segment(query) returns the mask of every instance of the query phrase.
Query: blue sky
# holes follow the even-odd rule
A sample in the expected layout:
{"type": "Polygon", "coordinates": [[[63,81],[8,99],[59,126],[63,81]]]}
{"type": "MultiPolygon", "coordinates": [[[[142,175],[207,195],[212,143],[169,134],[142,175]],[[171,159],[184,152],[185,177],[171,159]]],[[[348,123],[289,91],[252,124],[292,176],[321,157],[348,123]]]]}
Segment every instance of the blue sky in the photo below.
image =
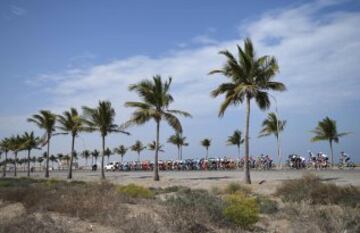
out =
{"type": "MultiPolygon", "coordinates": [[[[251,37],[259,54],[269,54],[277,57],[280,65],[280,73],[277,78],[289,86],[286,93],[274,93],[278,101],[280,116],[289,122],[282,138],[284,155],[292,153],[306,154],[307,150],[329,152],[326,142],[313,144],[309,141],[310,133],[318,121],[327,116],[337,120],[339,131],[351,131],[352,135],[343,138],[335,148],[337,154],[343,149],[359,161],[360,157],[359,132],[360,97],[359,91],[360,33],[360,1],[247,1],[120,1],[5,1],[0,1],[0,80],[1,84],[0,101],[0,138],[32,129],[41,136],[41,132],[25,121],[27,117],[41,109],[50,109],[58,114],[73,106],[78,108],[84,105],[95,106],[98,100],[111,100],[118,114],[116,122],[121,123],[130,117],[130,110],[123,107],[125,101],[138,99],[135,95],[127,91],[127,85],[156,74],[173,77],[174,107],[191,112],[195,118],[183,120],[185,133],[191,145],[184,150],[185,157],[201,157],[205,152],[198,142],[206,136],[214,140],[209,153],[213,155],[236,155],[236,149],[225,145],[226,138],[236,129],[244,130],[244,106],[229,109],[224,118],[218,120],[217,112],[221,99],[211,99],[208,93],[224,79],[220,76],[210,77],[206,75],[209,70],[220,67],[225,60],[217,52],[224,49],[234,51],[236,44],[242,45],[242,41],[247,35],[251,37]]],[[[251,119],[251,154],[268,153],[275,156],[275,141],[273,137],[257,139],[260,125],[266,114],[253,105],[251,119]]],[[[154,137],[154,124],[150,123],[145,126],[130,129],[133,136],[111,135],[108,140],[110,148],[120,144],[131,145],[137,138],[149,143],[154,137]]],[[[77,150],[100,148],[100,139],[98,134],[82,134],[77,141],[77,150]]],[[[70,148],[70,137],[60,136],[53,139],[53,153],[68,152],[70,148]]],[[[177,149],[167,144],[162,158],[173,158],[177,149]]],[[[164,125],[161,137],[163,144],[172,131],[164,125]]],[[[143,158],[152,159],[152,152],[143,152],[143,158]]],[[[129,152],[126,159],[135,158],[135,153],[129,152]]]]}

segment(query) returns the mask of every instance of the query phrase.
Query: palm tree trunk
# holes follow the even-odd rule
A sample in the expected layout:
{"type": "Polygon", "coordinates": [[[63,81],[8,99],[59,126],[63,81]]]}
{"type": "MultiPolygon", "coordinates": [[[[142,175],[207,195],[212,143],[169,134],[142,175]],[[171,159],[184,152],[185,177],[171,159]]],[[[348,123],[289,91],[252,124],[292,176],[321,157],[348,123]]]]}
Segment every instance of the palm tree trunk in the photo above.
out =
{"type": "Polygon", "coordinates": [[[138,150],[137,154],[138,152],[138,161],[140,161],[140,152],[138,150]]]}
{"type": "Polygon", "coordinates": [[[66,178],[71,179],[72,179],[72,175],[73,159],[74,152],[75,140],[75,135],[72,135],[71,153],[70,160],[70,165],[68,175],[68,177],[66,178]]]}
{"type": "Polygon", "coordinates": [[[14,167],[14,175],[16,178],[17,174],[17,153],[19,152],[15,151],[14,154],[15,152],[15,158],[14,162],[15,160],[14,167]]]}
{"type": "Polygon", "coordinates": [[[277,145],[277,150],[278,164],[278,168],[281,169],[281,156],[280,147],[280,143],[279,132],[277,137],[276,135],[277,145]]]}
{"type": "Polygon", "coordinates": [[[155,162],[154,166],[155,164],[154,171],[154,181],[158,181],[160,180],[159,175],[158,159],[159,143],[160,124],[160,121],[155,122],[157,123],[156,132],[156,143],[155,158],[155,162]]]}
{"type": "Polygon", "coordinates": [[[5,151],[5,160],[3,168],[3,177],[6,177],[6,172],[7,158],[7,151],[5,151]]]}
{"type": "Polygon", "coordinates": [[[49,165],[50,149],[50,144],[51,134],[48,134],[48,138],[47,149],[46,166],[45,174],[45,178],[49,178],[49,165]]]}
{"type": "Polygon", "coordinates": [[[331,140],[329,141],[331,153],[331,166],[333,169],[334,165],[334,157],[333,148],[333,144],[331,140]]]}
{"type": "Polygon", "coordinates": [[[180,146],[179,145],[177,146],[178,152],[178,160],[180,160],[180,146]]]}
{"type": "Polygon", "coordinates": [[[180,149],[180,160],[182,160],[182,157],[183,153],[182,155],[183,150],[183,146],[181,146],[180,149]]]}
{"type": "Polygon", "coordinates": [[[236,146],[238,147],[238,156],[240,160],[241,158],[240,159],[241,156],[240,145],[236,146]]]}
{"type": "Polygon", "coordinates": [[[29,148],[28,152],[28,156],[27,157],[28,161],[27,162],[27,176],[30,177],[30,155],[31,151],[29,148]]]}
{"type": "Polygon", "coordinates": [[[102,136],[102,153],[101,168],[101,178],[104,179],[105,179],[104,165],[105,153],[105,136],[102,136]]]}
{"type": "Polygon", "coordinates": [[[245,137],[244,144],[245,148],[245,183],[247,184],[251,184],[250,174],[249,159],[249,134],[250,116],[250,100],[249,96],[246,96],[246,118],[245,137]]]}
{"type": "Polygon", "coordinates": [[[206,147],[206,161],[208,158],[208,147],[206,147]]]}

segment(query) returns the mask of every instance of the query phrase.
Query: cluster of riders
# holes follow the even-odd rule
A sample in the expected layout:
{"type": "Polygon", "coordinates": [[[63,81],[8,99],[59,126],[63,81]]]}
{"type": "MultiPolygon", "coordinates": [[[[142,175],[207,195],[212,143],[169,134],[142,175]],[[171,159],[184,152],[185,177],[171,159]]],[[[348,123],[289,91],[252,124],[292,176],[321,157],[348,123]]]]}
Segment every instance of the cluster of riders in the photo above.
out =
{"type": "MultiPolygon", "coordinates": [[[[308,151],[309,156],[308,159],[302,156],[296,154],[292,154],[288,156],[288,166],[291,168],[301,169],[302,168],[307,168],[324,169],[330,166],[329,157],[327,154],[321,152],[317,153],[316,154],[310,151],[308,151]]],[[[351,167],[355,167],[354,163],[350,161],[350,156],[344,152],[341,152],[340,155],[338,166],[340,168],[351,167]]]]}
{"type": "MultiPolygon", "coordinates": [[[[238,159],[225,158],[211,158],[176,160],[161,160],[158,162],[160,170],[167,171],[202,170],[231,170],[239,168],[244,168],[245,162],[244,158],[238,159]]],[[[287,165],[291,168],[298,169],[307,168],[324,169],[330,166],[329,156],[321,152],[315,154],[309,151],[309,155],[308,159],[302,156],[295,154],[288,155],[287,165]]],[[[106,167],[106,170],[111,171],[146,171],[153,170],[154,166],[154,161],[145,160],[143,161],[110,162],[106,167]]],[[[251,169],[266,170],[273,168],[274,164],[270,156],[261,154],[260,156],[250,157],[248,162],[251,169]]],[[[339,165],[340,168],[349,167],[354,167],[354,164],[350,160],[350,156],[341,151],[339,165]]],[[[91,170],[96,170],[98,165],[94,164],[91,170]]]]}
{"type": "MultiPolygon", "coordinates": [[[[177,160],[169,160],[163,161],[161,160],[158,162],[160,170],[180,170],[178,171],[185,170],[230,170],[239,168],[243,168],[245,163],[243,159],[233,159],[224,157],[224,158],[193,159],[177,160]]],[[[132,171],[141,170],[145,171],[149,170],[153,170],[154,166],[154,162],[152,161],[145,160],[143,161],[117,162],[110,163],[106,166],[106,170],[117,171],[132,171]]],[[[261,170],[269,169],[273,166],[272,160],[269,155],[261,155],[255,158],[253,157],[249,157],[249,162],[250,168],[257,169],[263,169],[261,170]]],[[[93,165],[92,170],[96,170],[98,165],[93,165]]]]}

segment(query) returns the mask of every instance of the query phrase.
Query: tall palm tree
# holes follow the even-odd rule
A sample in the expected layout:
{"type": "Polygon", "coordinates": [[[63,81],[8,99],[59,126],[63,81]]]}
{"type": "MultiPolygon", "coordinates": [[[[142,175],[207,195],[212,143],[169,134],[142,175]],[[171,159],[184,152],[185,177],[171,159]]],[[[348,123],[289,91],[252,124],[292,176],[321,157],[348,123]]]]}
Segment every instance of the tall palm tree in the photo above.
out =
{"type": "Polygon", "coordinates": [[[285,120],[281,121],[274,112],[269,112],[268,115],[267,119],[264,120],[262,124],[262,128],[259,134],[259,137],[269,136],[270,135],[274,135],[277,141],[277,150],[278,164],[279,169],[281,165],[281,158],[280,143],[279,136],[281,131],[283,131],[286,125],[286,121],[285,120]]]}
{"type": "Polygon", "coordinates": [[[286,90],[285,84],[274,81],[274,77],[279,69],[275,57],[269,56],[256,57],[254,50],[253,45],[250,39],[246,39],[244,42],[244,49],[237,45],[238,53],[238,59],[227,50],[219,52],[226,57],[226,62],[221,69],[211,71],[209,74],[221,74],[228,78],[228,82],[223,83],[210,93],[215,97],[221,95],[225,95],[225,101],[220,105],[219,117],[222,117],[229,105],[237,105],[245,102],[246,106],[246,113],[245,136],[244,140],[245,148],[245,182],[251,184],[249,164],[249,138],[250,116],[250,103],[253,98],[261,110],[265,110],[270,107],[270,103],[268,91],[282,91],[286,90]]]}
{"type": "MultiPolygon", "coordinates": [[[[54,137],[56,119],[56,115],[46,110],[42,110],[41,109],[40,114],[34,114],[30,119],[29,117],[28,122],[30,122],[34,123],[41,129],[45,130],[44,141],[43,145],[47,145],[47,155],[51,154],[50,153],[50,141],[52,137],[53,135],[54,137]]],[[[49,176],[49,156],[47,156],[46,159],[46,164],[45,177],[48,178],[49,176]]]]}
{"type": "MultiPolygon", "coordinates": [[[[156,141],[152,141],[152,142],[148,144],[148,147],[147,145],[148,150],[153,151],[155,151],[157,148],[157,146],[156,141]]],[[[163,148],[162,150],[163,146],[161,144],[158,146],[158,151],[160,152],[164,152],[163,148]]]]}
{"type": "Polygon", "coordinates": [[[205,147],[206,149],[206,161],[208,158],[208,150],[211,145],[211,139],[206,138],[201,141],[201,145],[205,147]]]}
{"type": "Polygon", "coordinates": [[[75,139],[78,135],[81,132],[85,130],[85,122],[83,118],[79,115],[77,110],[75,108],[71,108],[70,111],[66,111],[61,115],[58,116],[58,121],[59,125],[57,128],[61,130],[65,133],[67,134],[71,134],[71,148],[70,161],[70,165],[68,173],[68,179],[72,179],[72,171],[75,147],[75,139]]]}
{"type": "Polygon", "coordinates": [[[328,141],[330,146],[331,154],[331,165],[333,168],[334,164],[334,163],[333,142],[337,143],[339,142],[339,138],[349,134],[348,132],[343,133],[339,133],[337,132],[337,128],[336,121],[328,117],[327,117],[322,120],[322,121],[318,122],[317,126],[314,130],[310,131],[316,135],[311,139],[312,142],[323,141],[328,141]]]}
{"type": "Polygon", "coordinates": [[[115,119],[115,110],[111,107],[111,102],[107,101],[99,101],[99,105],[95,108],[83,107],[84,115],[86,120],[85,121],[87,125],[87,130],[91,132],[94,131],[99,131],[101,135],[102,141],[102,149],[101,172],[101,179],[105,179],[104,163],[105,149],[105,139],[108,134],[113,133],[123,133],[129,135],[129,133],[122,130],[119,126],[114,123],[115,119]]]}
{"type": "Polygon", "coordinates": [[[140,156],[141,150],[142,152],[145,148],[146,150],[146,146],[144,146],[142,142],[138,140],[129,148],[133,151],[136,152],[137,152],[138,156],[138,161],[140,161],[140,156]]]}
{"type": "Polygon", "coordinates": [[[17,164],[19,161],[17,157],[18,153],[19,152],[23,150],[24,150],[24,142],[23,138],[19,135],[15,135],[17,136],[12,136],[10,139],[9,146],[9,150],[13,152],[14,154],[14,175],[16,178],[17,174],[17,164]]]}
{"type": "MultiPolygon", "coordinates": [[[[169,76],[168,80],[163,82],[160,75],[155,75],[152,80],[144,80],[137,83],[129,86],[129,91],[134,91],[138,94],[142,101],[143,102],[126,102],[125,105],[127,107],[132,107],[136,109],[133,113],[132,118],[124,125],[141,125],[151,120],[154,120],[156,124],[156,141],[157,145],[160,145],[160,124],[163,119],[177,132],[182,133],[182,127],[180,122],[176,115],[180,115],[186,117],[192,117],[189,113],[182,111],[169,109],[170,104],[174,101],[173,97],[170,93],[170,88],[172,80],[169,76]]],[[[159,181],[160,179],[159,175],[158,160],[159,147],[157,147],[155,151],[154,181],[159,181]]]]}
{"type": "Polygon", "coordinates": [[[3,151],[5,155],[3,166],[3,177],[6,177],[6,171],[8,158],[7,157],[8,153],[10,149],[10,140],[9,138],[5,138],[3,139],[2,139],[0,143],[0,147],[1,151],[3,151]]]}
{"type": "Polygon", "coordinates": [[[121,157],[121,162],[123,162],[123,158],[124,156],[127,152],[128,148],[127,148],[123,145],[121,145],[119,146],[114,149],[114,153],[117,154],[119,154],[121,157]]]}
{"type": "Polygon", "coordinates": [[[29,132],[25,132],[23,136],[22,135],[24,142],[24,149],[27,150],[27,175],[29,178],[30,174],[30,170],[31,154],[31,150],[36,149],[41,149],[37,147],[40,145],[41,141],[41,139],[40,138],[35,136],[33,132],[27,133],[29,132]]]}
{"type": "Polygon", "coordinates": [[[95,149],[95,150],[91,152],[92,158],[95,158],[95,164],[97,164],[97,160],[99,155],[100,155],[100,152],[99,151],[95,149]]]}
{"type": "Polygon", "coordinates": [[[88,159],[91,155],[89,150],[85,150],[81,152],[81,156],[84,158],[85,158],[86,163],[86,167],[88,167],[88,159]]]}
{"type": "Polygon", "coordinates": [[[232,135],[228,137],[227,141],[227,145],[237,146],[238,151],[238,155],[240,159],[240,145],[244,143],[244,139],[242,137],[242,132],[239,130],[235,130],[233,134],[232,135]]]}
{"type": "Polygon", "coordinates": [[[167,142],[177,146],[178,152],[178,159],[181,160],[182,160],[182,148],[183,146],[187,146],[189,145],[186,141],[186,137],[183,137],[182,134],[181,134],[177,132],[169,137],[167,142]]]}

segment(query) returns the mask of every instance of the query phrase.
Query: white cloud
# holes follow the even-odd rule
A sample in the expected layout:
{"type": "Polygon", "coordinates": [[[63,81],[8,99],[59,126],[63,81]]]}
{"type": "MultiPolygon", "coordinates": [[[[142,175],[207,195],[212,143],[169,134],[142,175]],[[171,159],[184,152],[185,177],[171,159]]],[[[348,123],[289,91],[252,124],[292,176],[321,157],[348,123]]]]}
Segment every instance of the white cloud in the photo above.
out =
{"type": "Polygon", "coordinates": [[[17,16],[22,16],[26,14],[27,13],[26,9],[23,8],[15,5],[11,5],[10,7],[11,13],[17,16]]]}

